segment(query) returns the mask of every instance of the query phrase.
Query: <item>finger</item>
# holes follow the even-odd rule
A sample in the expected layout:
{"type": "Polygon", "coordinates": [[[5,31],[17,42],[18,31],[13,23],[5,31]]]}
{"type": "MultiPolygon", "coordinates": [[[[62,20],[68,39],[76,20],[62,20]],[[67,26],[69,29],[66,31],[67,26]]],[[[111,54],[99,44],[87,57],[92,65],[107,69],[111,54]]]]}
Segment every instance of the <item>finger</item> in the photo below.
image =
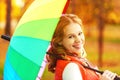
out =
{"type": "Polygon", "coordinates": [[[114,80],[115,76],[116,76],[116,74],[108,70],[105,70],[103,74],[104,77],[105,75],[105,77],[110,79],[113,80],[114,80]]]}
{"type": "Polygon", "coordinates": [[[114,79],[116,75],[116,74],[110,71],[108,71],[107,70],[106,75],[112,79],[114,79]]]}
{"type": "Polygon", "coordinates": [[[110,71],[106,70],[105,70],[103,74],[103,76],[109,76],[110,75],[110,71]]]}
{"type": "Polygon", "coordinates": [[[111,76],[111,79],[115,80],[114,79],[117,74],[115,73],[114,72],[111,76]]]}

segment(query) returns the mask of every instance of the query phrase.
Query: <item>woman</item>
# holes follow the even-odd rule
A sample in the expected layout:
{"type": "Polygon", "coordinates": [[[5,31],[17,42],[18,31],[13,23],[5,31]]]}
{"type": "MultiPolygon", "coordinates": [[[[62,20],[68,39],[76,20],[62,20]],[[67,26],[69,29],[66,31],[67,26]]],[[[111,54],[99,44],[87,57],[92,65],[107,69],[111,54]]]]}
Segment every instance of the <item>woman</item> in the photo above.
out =
{"type": "Polygon", "coordinates": [[[116,74],[111,72],[107,70],[101,75],[91,70],[84,68],[83,65],[88,66],[94,68],[95,68],[94,66],[90,64],[90,62],[84,57],[86,57],[86,53],[84,49],[85,40],[84,35],[82,30],[82,26],[83,26],[81,21],[76,15],[70,14],[66,14],[62,15],[59,22],[57,26],[51,42],[51,46],[47,53],[49,57],[47,57],[48,61],[49,61],[48,70],[54,73],[55,73],[55,80],[113,80],[116,75],[116,74]]]}

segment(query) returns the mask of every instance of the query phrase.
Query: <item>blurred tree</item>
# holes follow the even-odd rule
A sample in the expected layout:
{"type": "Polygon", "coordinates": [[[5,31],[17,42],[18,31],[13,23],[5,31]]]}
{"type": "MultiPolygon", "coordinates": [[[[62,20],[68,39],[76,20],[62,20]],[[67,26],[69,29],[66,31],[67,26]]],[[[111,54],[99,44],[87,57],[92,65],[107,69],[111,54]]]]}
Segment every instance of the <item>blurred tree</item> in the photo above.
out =
{"type": "Polygon", "coordinates": [[[103,46],[104,48],[103,43],[103,37],[104,37],[103,33],[105,25],[108,21],[107,17],[109,12],[112,11],[113,11],[113,9],[112,0],[95,0],[97,1],[92,0],[93,2],[94,7],[93,8],[93,15],[96,15],[92,18],[96,18],[94,19],[96,20],[99,32],[98,35],[98,66],[101,67],[102,67],[103,61],[102,62],[103,50],[103,46]]]}
{"type": "Polygon", "coordinates": [[[98,60],[98,64],[99,62],[98,66],[101,67],[102,67],[102,62],[103,48],[103,33],[105,22],[104,16],[105,18],[104,14],[105,10],[104,12],[105,9],[104,6],[103,2],[104,4],[104,0],[98,0],[100,1],[95,1],[95,5],[97,9],[98,7],[98,13],[96,14],[98,19],[97,22],[98,20],[97,24],[98,23],[99,34],[98,41],[99,47],[98,56],[99,54],[98,60]]]}
{"type": "Polygon", "coordinates": [[[10,31],[11,21],[11,0],[6,0],[6,6],[7,4],[6,13],[6,20],[5,33],[6,35],[10,35],[10,31]]]}
{"type": "Polygon", "coordinates": [[[4,0],[0,0],[0,22],[4,21],[5,19],[4,20],[5,17],[5,13],[6,15],[5,11],[6,5],[5,6],[5,1],[4,0]]]}
{"type": "MultiPolygon", "coordinates": [[[[5,0],[6,2],[6,19],[5,32],[6,35],[12,35],[11,30],[11,25],[13,27],[11,22],[13,21],[11,20],[17,20],[17,23],[21,17],[28,7],[34,0],[23,0],[23,4],[24,2],[23,6],[18,6],[17,1],[17,0],[5,0]]],[[[20,0],[18,0],[19,3],[20,0]]],[[[5,13],[5,12],[4,11],[4,13],[5,13]]]]}

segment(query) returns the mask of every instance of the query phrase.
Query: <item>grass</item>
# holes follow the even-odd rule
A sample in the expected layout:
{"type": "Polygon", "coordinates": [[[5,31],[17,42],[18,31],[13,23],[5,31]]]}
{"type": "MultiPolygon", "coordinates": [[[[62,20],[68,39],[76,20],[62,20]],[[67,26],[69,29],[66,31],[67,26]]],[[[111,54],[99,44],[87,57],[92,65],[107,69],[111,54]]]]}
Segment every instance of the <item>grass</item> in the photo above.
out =
{"type": "MultiPolygon", "coordinates": [[[[119,71],[120,66],[120,62],[119,64],[120,58],[120,54],[115,52],[111,50],[109,51],[104,51],[103,56],[102,64],[103,63],[102,65],[104,66],[101,68],[99,66],[99,69],[104,71],[105,70],[109,70],[116,73],[120,75],[120,69],[119,71]]],[[[98,54],[96,53],[92,53],[92,52],[88,54],[88,58],[92,63],[97,65],[98,63],[98,54]]],[[[89,50],[88,49],[88,51],[89,51],[89,50]]]]}
{"type": "MultiPolygon", "coordinates": [[[[120,58],[120,34],[119,29],[120,31],[120,25],[106,25],[104,33],[104,40],[103,45],[104,43],[103,52],[103,66],[101,69],[99,66],[99,69],[105,71],[103,70],[107,70],[106,69],[114,72],[120,75],[120,62],[119,64],[120,58]]],[[[87,53],[87,57],[93,64],[98,65],[98,41],[97,43],[98,30],[95,30],[98,28],[92,28],[90,29],[91,35],[87,37],[86,35],[86,41],[85,48],[87,53]]],[[[1,41],[0,44],[0,80],[1,80],[1,79],[3,72],[3,66],[5,58],[5,54],[7,49],[7,47],[9,43],[3,40],[2,41],[0,40],[1,41]]],[[[46,68],[43,75],[42,80],[54,80],[54,74],[49,72],[48,73],[47,66],[46,68]]]]}
{"type": "MultiPolygon", "coordinates": [[[[120,67],[120,62],[119,64],[120,58],[120,53],[119,55],[120,51],[120,30],[119,32],[120,28],[120,25],[106,25],[105,28],[104,32],[102,33],[104,33],[103,52],[102,63],[103,61],[103,67],[99,69],[101,70],[105,70],[107,69],[116,73],[120,75],[120,69],[119,71],[120,67]]],[[[92,39],[91,37],[87,37],[86,42],[87,42],[85,46],[88,53],[88,59],[95,64],[98,64],[98,45],[97,40],[98,34],[98,30],[95,29],[97,28],[92,28],[91,31],[92,29],[91,33],[92,39]]]]}
{"type": "Polygon", "coordinates": [[[54,80],[54,74],[50,72],[48,72],[47,66],[42,77],[42,80],[54,80]]]}

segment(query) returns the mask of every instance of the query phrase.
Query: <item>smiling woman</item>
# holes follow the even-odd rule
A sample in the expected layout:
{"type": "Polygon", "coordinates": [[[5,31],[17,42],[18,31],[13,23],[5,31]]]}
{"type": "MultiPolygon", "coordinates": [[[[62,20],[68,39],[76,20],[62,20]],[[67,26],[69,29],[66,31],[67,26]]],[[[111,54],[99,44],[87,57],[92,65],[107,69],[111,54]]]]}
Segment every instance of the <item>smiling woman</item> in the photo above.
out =
{"type": "Polygon", "coordinates": [[[83,52],[83,48],[85,41],[83,32],[79,24],[75,23],[72,23],[70,24],[64,28],[64,36],[62,42],[61,40],[61,44],[63,44],[63,45],[70,53],[74,53],[78,55],[80,56],[78,57],[82,56],[78,53],[83,53],[82,50],[83,52]]]}
{"type": "Polygon", "coordinates": [[[62,15],[56,29],[51,42],[51,46],[47,53],[48,54],[47,57],[49,63],[48,68],[48,70],[54,73],[55,73],[55,80],[114,80],[116,74],[111,72],[111,71],[106,70],[103,74],[104,75],[98,74],[93,70],[89,70],[89,69],[84,67],[83,65],[87,66],[88,67],[93,67],[91,68],[96,69],[96,66],[93,66],[86,58],[86,53],[84,49],[85,40],[83,31],[82,30],[82,26],[83,26],[81,21],[76,15],[72,14],[65,14],[63,15],[62,15]]]}

